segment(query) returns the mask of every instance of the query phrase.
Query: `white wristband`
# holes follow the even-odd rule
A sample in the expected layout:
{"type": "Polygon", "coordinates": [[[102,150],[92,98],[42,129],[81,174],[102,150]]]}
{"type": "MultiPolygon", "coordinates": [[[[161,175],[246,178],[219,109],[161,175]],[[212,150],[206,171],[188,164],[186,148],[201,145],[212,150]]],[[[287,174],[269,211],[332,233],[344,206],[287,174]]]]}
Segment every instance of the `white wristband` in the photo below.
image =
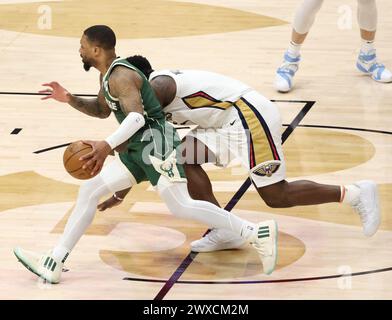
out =
{"type": "Polygon", "coordinates": [[[143,115],[139,113],[135,112],[130,112],[127,116],[122,122],[118,129],[111,135],[104,140],[111,146],[112,150],[121,144],[126,141],[131,137],[141,128],[145,125],[145,120],[143,115]]]}

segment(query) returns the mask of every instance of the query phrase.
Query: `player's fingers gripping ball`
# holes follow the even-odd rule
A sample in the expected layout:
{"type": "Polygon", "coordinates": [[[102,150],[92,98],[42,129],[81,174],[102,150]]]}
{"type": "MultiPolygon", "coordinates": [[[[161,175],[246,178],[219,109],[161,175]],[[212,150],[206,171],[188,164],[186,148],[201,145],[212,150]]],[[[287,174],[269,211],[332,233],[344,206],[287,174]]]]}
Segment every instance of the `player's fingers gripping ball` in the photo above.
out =
{"type": "Polygon", "coordinates": [[[81,156],[83,156],[89,153],[93,150],[91,146],[80,141],[77,141],[70,144],[66,149],[63,156],[63,160],[64,166],[67,172],[74,178],[84,180],[92,178],[91,173],[94,166],[83,169],[84,164],[89,160],[79,160],[81,156]]]}

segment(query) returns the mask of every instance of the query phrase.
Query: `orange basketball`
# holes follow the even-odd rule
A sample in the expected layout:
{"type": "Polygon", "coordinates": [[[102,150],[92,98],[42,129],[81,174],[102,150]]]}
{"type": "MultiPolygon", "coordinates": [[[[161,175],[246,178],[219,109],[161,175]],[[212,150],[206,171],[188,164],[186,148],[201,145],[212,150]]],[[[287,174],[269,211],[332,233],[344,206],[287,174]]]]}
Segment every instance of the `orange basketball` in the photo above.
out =
{"type": "Polygon", "coordinates": [[[88,168],[84,169],[81,167],[88,161],[80,161],[79,158],[84,155],[89,153],[92,151],[92,147],[80,141],[77,141],[70,144],[66,149],[63,156],[63,160],[64,166],[66,170],[69,174],[75,178],[79,179],[84,180],[92,178],[91,174],[92,168],[88,168]]]}

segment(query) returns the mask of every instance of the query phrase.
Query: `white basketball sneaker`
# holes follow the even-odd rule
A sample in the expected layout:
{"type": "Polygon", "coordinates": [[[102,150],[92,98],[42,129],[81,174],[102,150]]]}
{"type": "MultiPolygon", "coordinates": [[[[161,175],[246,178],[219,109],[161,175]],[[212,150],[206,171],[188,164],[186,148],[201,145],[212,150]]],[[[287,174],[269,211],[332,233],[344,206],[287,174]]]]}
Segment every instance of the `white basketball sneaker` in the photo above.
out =
{"type": "Polygon", "coordinates": [[[19,247],[14,249],[14,253],[17,258],[27,269],[48,282],[54,284],[59,283],[63,267],[63,263],[56,260],[52,257],[50,251],[48,254],[40,255],[34,252],[25,250],[19,247]]]}
{"type": "Polygon", "coordinates": [[[209,252],[223,250],[235,249],[239,249],[248,243],[247,241],[231,231],[223,229],[212,229],[207,235],[202,238],[191,243],[191,250],[194,252],[209,252]]]}
{"type": "Polygon", "coordinates": [[[292,89],[293,85],[293,78],[299,67],[299,63],[301,59],[300,55],[296,56],[291,56],[287,50],[284,55],[284,60],[281,66],[277,69],[276,74],[275,83],[275,87],[277,91],[286,93],[292,89]]]}
{"type": "Polygon", "coordinates": [[[375,81],[380,82],[387,83],[392,82],[392,72],[386,68],[383,64],[377,62],[376,50],[372,49],[367,53],[361,50],[356,65],[358,70],[363,73],[372,77],[375,81]]]}
{"type": "Polygon", "coordinates": [[[262,262],[263,266],[263,270],[265,274],[270,275],[274,270],[276,265],[277,259],[278,243],[277,245],[278,237],[278,228],[277,223],[273,220],[268,220],[258,224],[256,227],[254,239],[251,242],[253,246],[257,251],[262,262]]]}
{"type": "Polygon", "coordinates": [[[357,201],[352,204],[352,206],[359,215],[363,226],[363,231],[364,235],[369,237],[375,234],[377,231],[381,221],[381,216],[379,206],[379,202],[377,186],[375,182],[366,180],[365,180],[354,183],[356,184],[353,184],[360,188],[360,195],[357,201]]]}

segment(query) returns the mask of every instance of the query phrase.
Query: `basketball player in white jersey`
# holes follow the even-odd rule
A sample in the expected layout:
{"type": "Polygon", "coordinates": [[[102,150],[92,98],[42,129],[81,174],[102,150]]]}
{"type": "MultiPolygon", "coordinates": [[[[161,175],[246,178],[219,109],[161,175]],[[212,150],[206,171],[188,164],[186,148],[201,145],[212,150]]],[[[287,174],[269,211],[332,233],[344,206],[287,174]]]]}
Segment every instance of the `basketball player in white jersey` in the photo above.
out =
{"type": "MultiPolygon", "coordinates": [[[[161,71],[153,71],[147,59],[141,56],[134,56],[126,59],[132,64],[137,67],[147,76],[168,118],[177,124],[196,124],[199,128],[190,132],[185,140],[186,160],[185,169],[188,180],[188,189],[193,199],[201,199],[219,205],[213,194],[211,184],[207,175],[199,164],[201,159],[225,166],[234,158],[240,159],[262,199],[271,207],[282,208],[303,205],[313,205],[331,202],[342,202],[351,205],[359,215],[363,225],[363,231],[366,236],[372,236],[377,230],[380,223],[380,216],[377,187],[373,181],[361,181],[351,185],[340,186],[324,185],[309,181],[286,182],[286,167],[281,144],[281,119],[277,108],[273,103],[244,83],[222,75],[210,72],[193,70],[161,71]],[[208,156],[204,157],[206,148],[208,156]],[[195,148],[194,139],[198,142],[195,148]]],[[[203,252],[241,247],[245,242],[231,232],[223,230],[213,229],[206,237],[192,243],[192,251],[203,252]]],[[[101,211],[120,202],[128,191],[124,190],[98,206],[101,211]]]]}
{"type": "MultiPolygon", "coordinates": [[[[294,18],[291,41],[287,50],[284,55],[284,60],[281,66],[277,69],[275,81],[275,88],[280,92],[289,92],[293,87],[293,78],[298,69],[301,58],[300,51],[301,47],[307,36],[318,12],[323,4],[323,0],[303,0],[297,10],[294,18]]],[[[376,51],[374,44],[377,26],[377,15],[376,0],[358,0],[358,8],[357,14],[362,44],[356,65],[357,69],[362,73],[371,77],[376,81],[385,83],[392,82],[392,72],[377,60],[376,51]]]]}

